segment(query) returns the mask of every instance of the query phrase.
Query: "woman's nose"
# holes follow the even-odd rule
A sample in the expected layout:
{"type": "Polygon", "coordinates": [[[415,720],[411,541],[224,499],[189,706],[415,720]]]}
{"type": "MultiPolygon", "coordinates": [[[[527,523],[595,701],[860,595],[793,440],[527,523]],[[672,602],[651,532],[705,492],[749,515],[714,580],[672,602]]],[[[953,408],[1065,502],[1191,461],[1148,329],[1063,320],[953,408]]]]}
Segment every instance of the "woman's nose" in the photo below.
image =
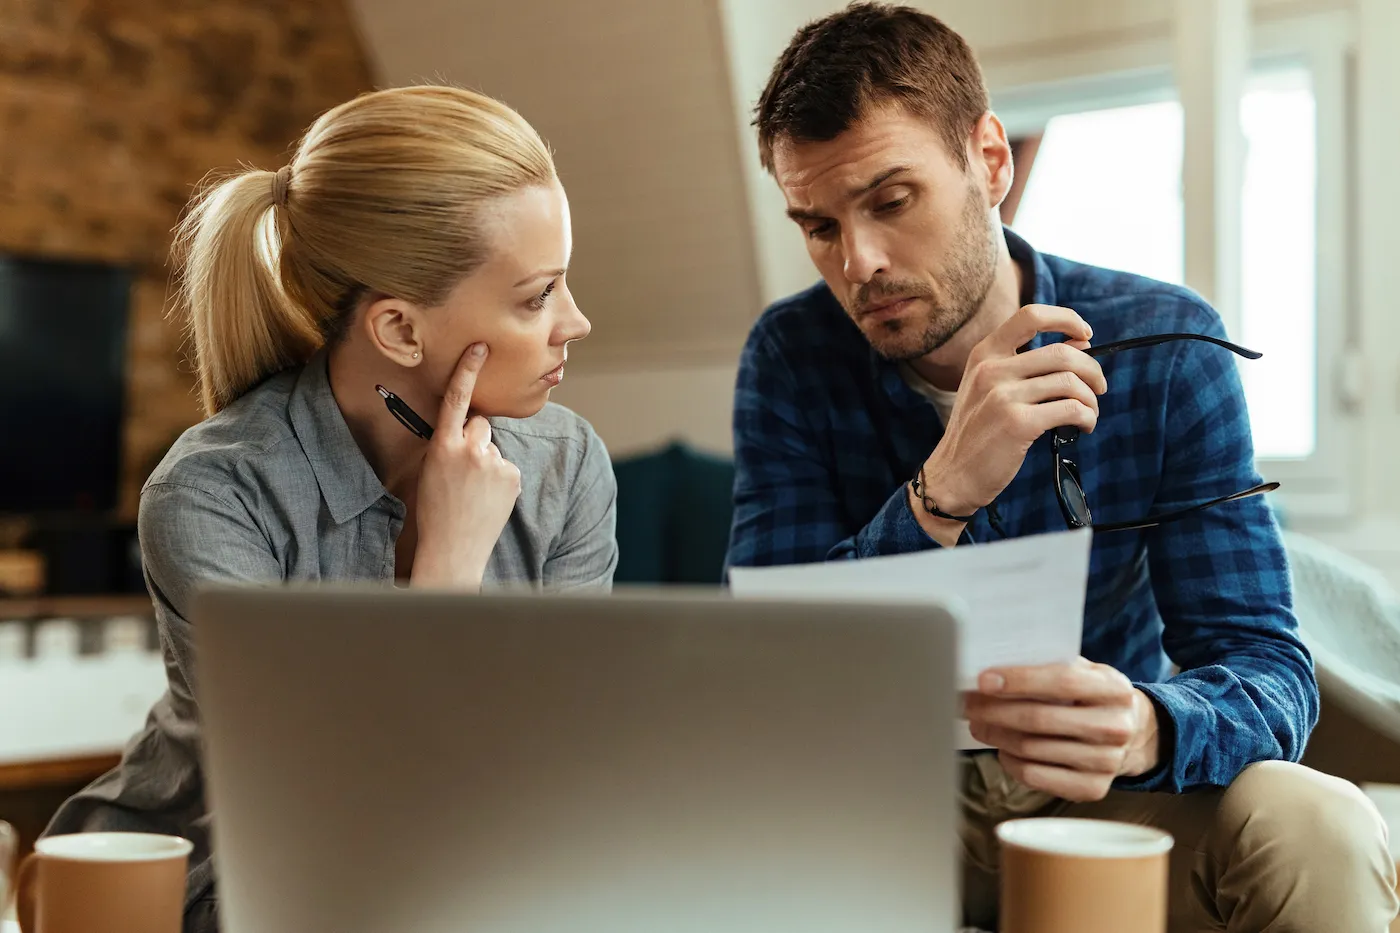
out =
{"type": "Polygon", "coordinates": [[[570,296],[569,303],[569,310],[566,314],[558,331],[561,338],[560,342],[565,343],[587,337],[591,331],[591,323],[570,296]]]}

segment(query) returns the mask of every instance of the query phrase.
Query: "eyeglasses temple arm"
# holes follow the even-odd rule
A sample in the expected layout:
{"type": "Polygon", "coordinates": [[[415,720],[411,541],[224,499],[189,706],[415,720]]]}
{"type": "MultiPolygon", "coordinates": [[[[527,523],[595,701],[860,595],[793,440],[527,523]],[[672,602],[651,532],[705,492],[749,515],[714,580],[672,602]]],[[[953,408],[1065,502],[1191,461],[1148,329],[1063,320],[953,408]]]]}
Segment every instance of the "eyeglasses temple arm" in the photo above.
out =
{"type": "Polygon", "coordinates": [[[1137,337],[1090,347],[1083,352],[1092,357],[1100,357],[1109,355],[1118,351],[1158,345],[1162,343],[1178,340],[1200,340],[1225,348],[1247,359],[1260,359],[1263,354],[1213,336],[1187,333],[1170,333],[1137,337]]]}
{"type": "Polygon", "coordinates": [[[1183,508],[1150,516],[1140,520],[1124,522],[1095,524],[1091,527],[1097,533],[1124,531],[1152,527],[1179,519],[1194,513],[1231,501],[1250,497],[1274,491],[1281,485],[1277,482],[1270,482],[1257,485],[1248,489],[1183,508]]]}

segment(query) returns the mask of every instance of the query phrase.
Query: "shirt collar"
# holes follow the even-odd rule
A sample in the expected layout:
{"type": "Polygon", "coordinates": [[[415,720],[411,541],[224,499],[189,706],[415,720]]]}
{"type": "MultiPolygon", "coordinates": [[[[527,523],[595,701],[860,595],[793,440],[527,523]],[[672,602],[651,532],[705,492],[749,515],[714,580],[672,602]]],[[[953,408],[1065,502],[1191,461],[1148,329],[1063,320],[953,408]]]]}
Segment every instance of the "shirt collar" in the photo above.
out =
{"type": "MultiPolygon", "coordinates": [[[[1031,247],[1027,242],[1009,229],[1003,228],[1009,254],[1021,269],[1023,277],[1022,304],[1058,305],[1057,284],[1049,267],[1042,255],[1031,247]]],[[[1033,349],[1050,342],[1051,335],[1042,332],[1032,339],[1027,348],[1033,349]]]]}
{"type": "Polygon", "coordinates": [[[331,517],[338,525],[358,516],[385,495],[386,491],[353,438],[333,394],[329,379],[327,353],[322,349],[302,369],[290,398],[288,408],[292,427],[308,459],[331,517]]]}

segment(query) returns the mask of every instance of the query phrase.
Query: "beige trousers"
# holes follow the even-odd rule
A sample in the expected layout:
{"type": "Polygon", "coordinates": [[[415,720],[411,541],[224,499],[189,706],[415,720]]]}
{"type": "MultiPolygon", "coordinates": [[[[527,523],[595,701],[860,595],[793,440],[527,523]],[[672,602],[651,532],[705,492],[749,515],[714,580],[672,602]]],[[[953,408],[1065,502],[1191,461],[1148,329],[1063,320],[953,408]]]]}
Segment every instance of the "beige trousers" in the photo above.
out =
{"type": "Polygon", "coordinates": [[[1115,792],[1095,803],[1071,803],[1027,788],[1005,774],[993,753],[968,756],[962,764],[962,823],[964,923],[988,930],[996,929],[998,852],[993,827],[1005,819],[1029,816],[1062,816],[1107,819],[1149,825],[1168,831],[1177,842],[1170,858],[1169,933],[1385,933],[1400,907],[1396,892],[1396,866],[1389,852],[1386,828],[1373,804],[1352,784],[1295,764],[1268,761],[1250,766],[1226,789],[1179,794],[1115,792]]]}

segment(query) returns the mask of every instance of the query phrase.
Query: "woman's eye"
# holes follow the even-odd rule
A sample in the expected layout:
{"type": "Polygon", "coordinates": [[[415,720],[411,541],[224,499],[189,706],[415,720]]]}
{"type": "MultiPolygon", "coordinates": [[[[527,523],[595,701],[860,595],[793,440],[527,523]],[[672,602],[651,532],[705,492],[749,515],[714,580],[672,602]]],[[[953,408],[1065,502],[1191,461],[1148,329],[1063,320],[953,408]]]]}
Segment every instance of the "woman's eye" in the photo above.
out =
{"type": "Polygon", "coordinates": [[[531,310],[538,311],[543,309],[552,293],[555,289],[557,283],[557,279],[551,281],[547,287],[538,295],[531,299],[528,303],[531,310]]]}

